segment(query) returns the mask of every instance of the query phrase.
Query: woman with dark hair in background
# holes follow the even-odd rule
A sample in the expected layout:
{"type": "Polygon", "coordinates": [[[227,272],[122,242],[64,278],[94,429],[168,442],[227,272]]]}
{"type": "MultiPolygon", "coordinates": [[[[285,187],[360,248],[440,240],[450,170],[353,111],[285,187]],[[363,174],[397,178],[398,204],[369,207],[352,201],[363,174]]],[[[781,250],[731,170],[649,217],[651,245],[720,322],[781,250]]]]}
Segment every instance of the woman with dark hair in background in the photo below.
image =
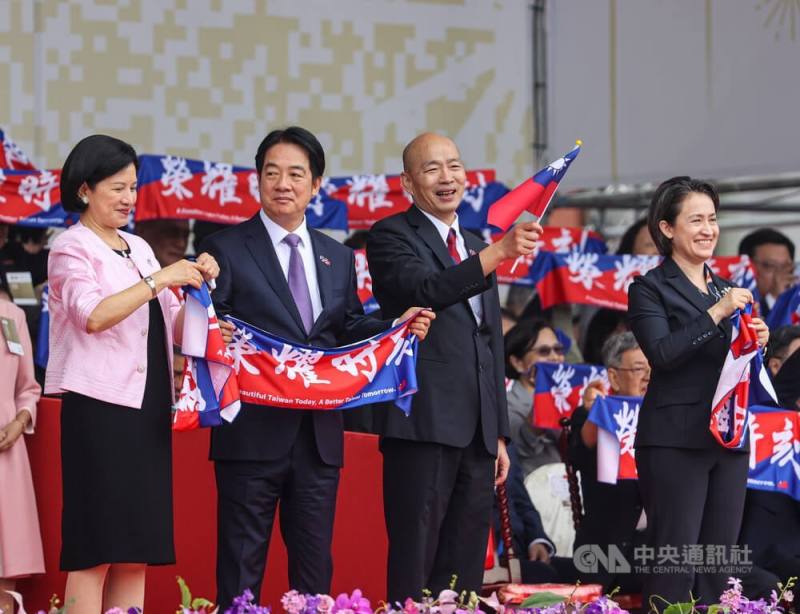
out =
{"type": "Polygon", "coordinates": [[[4,277],[0,274],[0,319],[2,323],[2,337],[0,349],[0,546],[0,611],[11,613],[15,610],[11,597],[5,591],[14,589],[16,579],[45,571],[41,538],[30,464],[23,434],[32,435],[34,430],[37,404],[41,390],[34,377],[32,346],[23,311],[11,302],[10,292],[4,277]]]}
{"type": "Polygon", "coordinates": [[[524,475],[526,476],[542,465],[561,462],[558,446],[558,430],[533,427],[532,422],[534,409],[533,404],[535,377],[535,363],[542,362],[564,363],[565,349],[551,326],[543,320],[523,320],[508,331],[504,338],[506,377],[514,381],[507,390],[510,436],[516,447],[524,475]]]}
{"type": "MultiPolygon", "coordinates": [[[[726,556],[737,541],[744,504],[749,460],[747,446],[737,450],[722,446],[710,432],[712,402],[731,339],[731,315],[754,300],[749,290],[736,287],[714,274],[705,263],[712,257],[719,237],[717,218],[719,198],[714,185],[687,177],[676,177],[662,183],[655,192],[648,213],[648,227],[665,261],[633,282],[629,290],[629,319],[632,330],[652,368],[650,382],[640,410],[635,447],[640,486],[648,522],[648,543],[656,554],[672,548],[679,560],[671,570],[645,575],[643,603],[656,596],[673,603],[686,600],[690,593],[702,603],[713,603],[726,587],[728,573],[694,572],[691,560],[685,561],[687,548],[701,544],[703,557],[709,552],[705,545],[726,549],[726,556]]],[[[767,342],[770,333],[762,320],[754,317],[752,327],[762,348],[767,342]]],[[[716,565],[721,572],[728,560],[702,558],[701,564],[716,565]]],[[[661,610],[662,601],[651,605],[661,610]]],[[[659,564],[657,559],[646,564],[659,564]]]]}
{"type": "Polygon", "coordinates": [[[183,259],[161,270],[152,250],[142,238],[118,230],[125,225],[136,200],[138,159],[131,145],[109,136],[95,135],[81,140],[68,156],[61,174],[61,199],[65,210],[79,213],[81,220],[54,240],[49,261],[50,349],[45,388],[47,394],[63,394],[61,417],[61,442],[63,493],[61,570],[68,571],[65,599],[72,614],[92,614],[114,607],[143,607],[146,564],[174,564],[171,458],[172,340],[182,334],[183,309],[171,288],[189,284],[196,287],[218,275],[219,267],[211,256],[202,253],[194,263],[183,259]]]}

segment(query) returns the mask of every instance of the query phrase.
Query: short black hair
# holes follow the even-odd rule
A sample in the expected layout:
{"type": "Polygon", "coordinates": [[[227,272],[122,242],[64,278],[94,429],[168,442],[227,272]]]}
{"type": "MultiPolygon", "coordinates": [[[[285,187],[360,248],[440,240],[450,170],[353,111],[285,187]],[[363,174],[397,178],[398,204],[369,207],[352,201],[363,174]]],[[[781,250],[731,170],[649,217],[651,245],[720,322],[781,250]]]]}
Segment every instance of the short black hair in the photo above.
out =
{"type": "Polygon", "coordinates": [[[82,213],[87,209],[87,205],[79,198],[78,191],[85,182],[91,190],[101,181],[117,173],[132,163],[138,172],[139,166],[138,157],[132,145],[113,137],[99,134],[89,136],[78,142],[67,157],[64,163],[60,180],[61,204],[67,212],[82,213]]]}
{"type": "Polygon", "coordinates": [[[739,243],[738,254],[746,254],[752,259],[755,255],[755,251],[759,246],[767,244],[776,244],[786,246],[790,253],[790,257],[794,262],[795,254],[795,245],[787,236],[775,229],[771,228],[760,228],[745,236],[739,243]]]}
{"type": "Polygon", "coordinates": [[[648,211],[647,224],[651,235],[661,255],[668,256],[672,254],[672,241],[663,234],[658,226],[661,219],[673,226],[682,208],[682,204],[689,194],[694,193],[706,194],[712,201],[716,212],[719,208],[719,195],[714,185],[707,181],[692,178],[688,176],[678,176],[669,179],[660,184],[653,195],[648,211]]]}
{"type": "Polygon", "coordinates": [[[636,239],[640,231],[647,223],[647,218],[643,217],[636,221],[627,228],[620,240],[616,253],[618,255],[629,254],[633,254],[633,251],[636,239]]]}
{"type": "Polygon", "coordinates": [[[504,337],[505,355],[505,364],[506,376],[510,379],[518,379],[521,375],[511,363],[510,358],[513,356],[519,359],[523,358],[525,354],[533,348],[542,330],[548,328],[555,332],[554,328],[547,321],[540,319],[533,320],[521,320],[507,332],[504,337]]]}
{"type": "Polygon", "coordinates": [[[766,362],[775,357],[781,358],[785,358],[784,354],[793,341],[800,338],[800,326],[794,325],[786,325],[771,331],[767,348],[766,362]]]}
{"type": "Polygon", "coordinates": [[[303,128],[294,125],[284,129],[273,130],[264,138],[258,148],[255,158],[256,171],[262,173],[264,160],[267,151],[276,144],[283,143],[293,144],[304,150],[308,156],[312,179],[316,180],[324,174],[325,166],[325,155],[321,144],[313,133],[303,128]]]}

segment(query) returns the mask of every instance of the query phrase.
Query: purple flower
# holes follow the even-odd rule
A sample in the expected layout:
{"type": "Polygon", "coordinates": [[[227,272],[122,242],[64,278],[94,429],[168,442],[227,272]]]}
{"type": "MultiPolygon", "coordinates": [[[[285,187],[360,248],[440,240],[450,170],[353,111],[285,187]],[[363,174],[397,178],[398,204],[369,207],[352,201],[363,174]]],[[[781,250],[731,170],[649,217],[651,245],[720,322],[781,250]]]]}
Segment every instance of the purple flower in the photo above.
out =
{"type": "Polygon", "coordinates": [[[296,590],[290,590],[283,595],[281,599],[281,603],[285,611],[289,614],[301,614],[304,610],[306,606],[306,598],[296,590]]]}

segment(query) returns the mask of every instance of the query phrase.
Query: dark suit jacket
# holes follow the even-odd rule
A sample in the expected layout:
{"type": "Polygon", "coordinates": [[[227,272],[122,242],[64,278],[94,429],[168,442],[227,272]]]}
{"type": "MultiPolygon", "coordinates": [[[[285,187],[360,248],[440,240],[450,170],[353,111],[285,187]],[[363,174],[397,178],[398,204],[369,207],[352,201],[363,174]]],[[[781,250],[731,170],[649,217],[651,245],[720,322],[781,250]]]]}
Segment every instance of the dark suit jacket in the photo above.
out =
{"type": "Polygon", "coordinates": [[[420,344],[417,363],[418,391],[414,396],[411,415],[407,418],[395,406],[383,406],[375,415],[376,429],[382,436],[464,447],[471,442],[480,423],[485,447],[493,456],[497,451],[497,438],[509,436],[507,408],[504,386],[504,357],[499,300],[495,275],[484,277],[477,253],[487,245],[471,233],[462,231],[467,249],[474,254],[455,266],[445,245],[433,224],[413,205],[408,211],[385,218],[373,226],[367,239],[367,252],[374,293],[385,317],[396,317],[413,305],[431,307],[437,315],[424,342],[420,344]],[[478,327],[467,299],[480,294],[483,307],[483,324],[478,327]]]}
{"type": "MultiPolygon", "coordinates": [[[[259,328],[288,340],[318,347],[334,347],[369,337],[386,329],[390,323],[365,316],[358,298],[353,253],[351,249],[313,229],[309,229],[316,265],[318,282],[323,310],[307,335],[266,228],[258,215],[238,225],[214,234],[203,243],[203,248],[215,257],[221,269],[212,297],[218,316],[232,315],[259,328]]],[[[211,459],[260,461],[277,459],[286,455],[293,445],[304,414],[312,415],[317,448],[324,463],[341,466],[343,462],[343,441],[342,414],[337,411],[303,411],[259,406],[243,402],[241,411],[233,423],[213,428],[211,440],[211,459]]]]}
{"type": "MultiPolygon", "coordinates": [[[[719,445],[708,430],[713,396],[730,343],[731,325],[728,317],[716,325],[706,311],[714,302],[700,293],[671,258],[665,258],[661,265],[634,280],[629,289],[628,319],[632,330],[652,368],[651,379],[640,411],[635,447],[660,446],[683,448],[709,448],[719,445]]],[[[720,291],[732,284],[713,274],[713,280],[720,291]]]]}

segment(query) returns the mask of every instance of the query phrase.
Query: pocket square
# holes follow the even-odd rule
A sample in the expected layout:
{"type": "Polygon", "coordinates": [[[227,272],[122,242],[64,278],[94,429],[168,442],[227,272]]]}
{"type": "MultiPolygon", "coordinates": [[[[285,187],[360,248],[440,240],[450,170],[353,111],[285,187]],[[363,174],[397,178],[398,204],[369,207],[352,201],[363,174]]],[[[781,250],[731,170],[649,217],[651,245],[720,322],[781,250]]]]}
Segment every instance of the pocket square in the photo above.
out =
{"type": "Polygon", "coordinates": [[[331,266],[331,262],[330,261],[326,256],[320,255],[319,258],[320,261],[327,266],[331,266]]]}

